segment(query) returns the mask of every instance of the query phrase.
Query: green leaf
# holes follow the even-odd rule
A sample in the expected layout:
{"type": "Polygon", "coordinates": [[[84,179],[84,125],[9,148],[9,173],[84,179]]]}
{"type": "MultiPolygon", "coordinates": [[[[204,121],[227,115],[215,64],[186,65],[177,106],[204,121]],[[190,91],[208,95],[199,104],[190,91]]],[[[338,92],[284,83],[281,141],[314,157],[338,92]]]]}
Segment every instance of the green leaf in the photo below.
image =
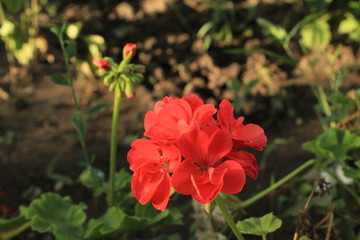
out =
{"type": "Polygon", "coordinates": [[[65,77],[61,75],[54,75],[52,76],[51,77],[51,81],[55,82],[54,83],[59,85],[70,86],[69,83],[68,79],[65,77]]]}
{"type": "Polygon", "coordinates": [[[312,50],[318,49],[322,50],[326,48],[330,42],[331,38],[330,26],[329,25],[324,19],[320,18],[303,26],[300,32],[301,36],[301,43],[306,47],[309,49],[314,49],[312,50]]]}
{"type": "Polygon", "coordinates": [[[79,179],[83,185],[85,185],[87,188],[92,189],[95,191],[95,195],[98,196],[105,191],[105,174],[99,169],[91,167],[88,167],[82,172],[79,178],[79,179]]]}
{"type": "Polygon", "coordinates": [[[258,218],[252,217],[244,220],[237,223],[236,226],[241,233],[248,234],[263,236],[265,236],[269,233],[273,232],[281,227],[282,223],[281,219],[278,218],[271,213],[270,213],[258,218]]]}
{"type": "Polygon", "coordinates": [[[23,5],[24,1],[22,0],[3,0],[3,2],[8,9],[13,13],[19,13],[19,12],[21,9],[23,5]]]}
{"type": "Polygon", "coordinates": [[[60,195],[52,193],[47,193],[42,195],[40,199],[35,199],[24,212],[27,219],[31,220],[31,227],[32,229],[41,233],[50,232],[54,234],[58,240],[82,240],[84,231],[82,224],[86,221],[86,216],[83,210],[87,207],[84,204],[74,205],[69,197],[61,197],[60,195]]]}
{"type": "Polygon", "coordinates": [[[267,33],[276,39],[280,41],[284,40],[287,34],[286,30],[283,28],[279,26],[275,25],[269,21],[263,18],[257,18],[257,23],[261,26],[266,29],[267,33]]]}
{"type": "Polygon", "coordinates": [[[99,104],[92,107],[83,115],[86,115],[87,116],[95,114],[100,113],[106,110],[110,105],[111,104],[106,103],[104,104],[99,104]]]}
{"type": "Polygon", "coordinates": [[[76,113],[75,113],[72,118],[72,122],[75,127],[76,131],[77,131],[78,135],[80,141],[83,142],[85,141],[86,129],[86,122],[82,114],[76,113]]]}
{"type": "Polygon", "coordinates": [[[66,44],[65,47],[65,52],[66,50],[68,60],[72,59],[71,58],[76,56],[77,50],[76,45],[73,43],[69,41],[66,41],[65,44],[66,44]]]}
{"type": "Polygon", "coordinates": [[[349,158],[347,154],[351,151],[355,149],[360,147],[360,136],[351,133],[347,130],[329,129],[323,133],[314,140],[312,141],[306,142],[302,145],[304,149],[322,157],[332,159],[332,160],[343,161],[349,158]]]}
{"type": "Polygon", "coordinates": [[[340,22],[339,26],[338,31],[340,34],[348,34],[348,35],[351,39],[356,41],[360,41],[360,29],[359,31],[360,25],[359,20],[358,20],[351,14],[346,14],[346,18],[340,22]]]}
{"type": "Polygon", "coordinates": [[[28,221],[29,220],[26,220],[24,216],[20,215],[20,216],[10,219],[0,219],[0,232],[2,231],[11,229],[19,226],[28,221]]]}
{"type": "Polygon", "coordinates": [[[56,27],[51,27],[50,30],[52,32],[57,36],[59,37],[61,34],[61,29],[59,27],[55,26],[56,27]]]}
{"type": "Polygon", "coordinates": [[[0,26],[0,36],[4,37],[5,38],[9,38],[13,37],[14,34],[16,30],[16,28],[15,24],[10,21],[6,20],[4,20],[0,26]]]}
{"type": "Polygon", "coordinates": [[[348,34],[355,30],[359,27],[359,23],[354,17],[352,14],[347,14],[345,19],[340,22],[338,30],[339,34],[348,34]]]}
{"type": "Polygon", "coordinates": [[[210,22],[205,23],[199,30],[197,34],[199,38],[200,37],[201,38],[206,36],[214,27],[214,23],[212,21],[208,21],[210,22]]]}
{"type": "Polygon", "coordinates": [[[103,216],[98,219],[94,219],[90,220],[87,226],[85,236],[86,239],[91,238],[95,238],[101,236],[110,234],[121,231],[129,232],[130,231],[135,231],[153,227],[158,226],[181,224],[181,214],[175,210],[176,211],[172,211],[166,210],[159,213],[158,211],[148,208],[150,204],[143,206],[138,204],[135,210],[139,216],[130,216],[126,214],[123,210],[117,207],[113,207],[109,209],[103,216]]]}

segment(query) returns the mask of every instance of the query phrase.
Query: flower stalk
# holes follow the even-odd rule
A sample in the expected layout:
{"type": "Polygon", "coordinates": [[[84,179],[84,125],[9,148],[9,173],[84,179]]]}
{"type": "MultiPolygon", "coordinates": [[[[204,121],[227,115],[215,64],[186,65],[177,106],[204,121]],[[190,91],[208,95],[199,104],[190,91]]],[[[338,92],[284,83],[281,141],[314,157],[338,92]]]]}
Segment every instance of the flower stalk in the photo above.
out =
{"type": "MultiPolygon", "coordinates": [[[[136,44],[129,43],[124,47],[123,52],[123,59],[116,69],[115,77],[116,78],[112,79],[115,92],[114,93],[114,102],[112,120],[110,151],[109,174],[109,183],[108,202],[108,206],[111,207],[115,205],[115,180],[116,166],[117,144],[117,139],[118,127],[120,111],[120,107],[122,98],[126,96],[126,86],[129,85],[127,88],[132,88],[132,85],[137,80],[131,81],[131,77],[126,77],[125,70],[130,63],[131,59],[135,53],[136,49],[136,44]]],[[[106,61],[101,60],[97,60],[98,63],[106,64],[104,70],[110,70],[110,63],[106,61]]]]}
{"type": "Polygon", "coordinates": [[[244,240],[243,236],[242,235],[237,228],[235,223],[230,214],[228,210],[223,202],[223,201],[219,194],[216,199],[215,198],[216,203],[219,207],[227,223],[238,240],[244,240]]]}
{"type": "Polygon", "coordinates": [[[115,90],[114,99],[114,103],[112,119],[111,137],[110,154],[110,158],[109,179],[109,200],[108,198],[109,204],[108,202],[109,207],[114,206],[115,198],[115,179],[116,165],[117,143],[118,121],[119,123],[120,108],[122,95],[119,87],[118,86],[115,90]]]}

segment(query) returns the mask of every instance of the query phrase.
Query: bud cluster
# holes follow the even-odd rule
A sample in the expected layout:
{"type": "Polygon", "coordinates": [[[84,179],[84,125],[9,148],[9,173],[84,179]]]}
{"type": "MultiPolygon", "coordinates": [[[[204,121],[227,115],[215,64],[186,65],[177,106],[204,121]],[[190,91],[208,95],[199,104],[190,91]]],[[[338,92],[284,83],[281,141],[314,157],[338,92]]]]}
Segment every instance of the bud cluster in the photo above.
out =
{"type": "Polygon", "coordinates": [[[103,59],[94,58],[93,62],[99,69],[99,73],[102,74],[104,84],[109,87],[109,91],[113,91],[118,89],[122,96],[129,98],[134,97],[133,84],[136,84],[142,81],[144,77],[143,76],[145,69],[144,65],[134,64],[129,64],[136,51],[136,44],[128,43],[123,49],[123,61],[119,64],[115,63],[111,58],[106,57],[103,59]]]}

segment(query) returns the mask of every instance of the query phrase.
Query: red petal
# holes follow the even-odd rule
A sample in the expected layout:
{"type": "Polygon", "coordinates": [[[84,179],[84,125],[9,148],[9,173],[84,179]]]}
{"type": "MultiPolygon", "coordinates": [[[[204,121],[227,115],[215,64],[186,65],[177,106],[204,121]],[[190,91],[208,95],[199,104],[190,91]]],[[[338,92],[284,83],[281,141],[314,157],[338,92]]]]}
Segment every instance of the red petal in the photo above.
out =
{"type": "Polygon", "coordinates": [[[256,179],[258,175],[258,169],[259,171],[258,165],[257,165],[255,156],[252,154],[242,150],[240,150],[238,151],[230,152],[227,156],[228,159],[234,160],[239,163],[243,168],[247,176],[248,176],[251,178],[256,179]]]}
{"type": "Polygon", "coordinates": [[[222,187],[220,191],[226,193],[230,194],[234,194],[239,193],[242,189],[246,181],[246,178],[244,170],[238,162],[230,160],[225,161],[225,162],[218,166],[219,170],[219,172],[222,168],[226,168],[227,170],[225,174],[223,179],[223,183],[222,187]]]}
{"type": "Polygon", "coordinates": [[[131,145],[132,149],[128,152],[127,159],[130,164],[130,168],[133,172],[144,164],[149,161],[159,161],[160,157],[157,146],[147,139],[136,139],[131,145]]]}
{"type": "Polygon", "coordinates": [[[255,124],[247,124],[236,128],[236,133],[234,134],[236,142],[236,147],[250,147],[262,151],[264,146],[265,147],[267,142],[267,138],[265,134],[263,129],[259,126],[255,124]]]}
{"type": "Polygon", "coordinates": [[[226,129],[230,132],[232,132],[233,128],[235,127],[236,121],[234,117],[233,110],[233,108],[230,102],[226,99],[223,99],[219,106],[219,110],[217,116],[218,121],[221,127],[221,128],[226,129]]]}
{"type": "Polygon", "coordinates": [[[182,99],[186,100],[190,105],[193,112],[195,111],[195,109],[203,105],[204,105],[204,104],[203,100],[194,94],[187,94],[182,97],[182,99]]]}
{"type": "Polygon", "coordinates": [[[213,104],[207,104],[199,107],[194,111],[193,117],[190,125],[193,127],[200,129],[210,125],[213,124],[214,124],[214,120],[212,116],[216,113],[217,110],[215,108],[213,104]]]}
{"type": "Polygon", "coordinates": [[[163,180],[164,174],[157,172],[156,174],[150,173],[147,174],[143,172],[145,171],[139,172],[138,171],[133,174],[131,185],[132,190],[133,194],[141,204],[145,204],[151,200],[160,184],[163,180]]]}
{"type": "Polygon", "coordinates": [[[208,161],[211,167],[212,166],[216,164],[216,163],[228,154],[231,150],[233,146],[233,144],[231,136],[226,132],[222,130],[218,129],[212,134],[212,135],[209,141],[208,152],[207,151],[208,161]]]}
{"type": "Polygon", "coordinates": [[[219,192],[222,186],[222,181],[218,184],[213,184],[209,181],[209,177],[208,173],[205,172],[200,175],[191,175],[191,180],[195,190],[192,194],[192,197],[197,201],[204,204],[208,203],[214,200],[219,192]]]}
{"type": "Polygon", "coordinates": [[[181,194],[188,195],[192,194],[195,190],[193,185],[191,181],[191,175],[201,174],[200,173],[200,168],[197,166],[190,160],[185,159],[174,172],[171,178],[171,183],[176,192],[180,193],[181,194]]]}
{"type": "Polygon", "coordinates": [[[163,180],[159,185],[159,186],[154,194],[152,199],[151,200],[153,206],[157,209],[161,211],[163,211],[165,210],[167,205],[170,198],[170,192],[171,188],[170,181],[170,177],[167,173],[166,176],[165,174],[163,180]]]}
{"type": "Polygon", "coordinates": [[[144,119],[144,127],[145,131],[144,135],[147,136],[146,132],[150,129],[157,124],[158,120],[158,113],[157,113],[154,111],[150,111],[146,113],[144,119]]]}
{"type": "Polygon", "coordinates": [[[207,134],[203,131],[196,129],[183,134],[182,136],[179,140],[177,145],[180,151],[182,156],[186,159],[191,159],[200,164],[206,163],[207,161],[207,154],[209,142],[209,138],[207,134]]]}

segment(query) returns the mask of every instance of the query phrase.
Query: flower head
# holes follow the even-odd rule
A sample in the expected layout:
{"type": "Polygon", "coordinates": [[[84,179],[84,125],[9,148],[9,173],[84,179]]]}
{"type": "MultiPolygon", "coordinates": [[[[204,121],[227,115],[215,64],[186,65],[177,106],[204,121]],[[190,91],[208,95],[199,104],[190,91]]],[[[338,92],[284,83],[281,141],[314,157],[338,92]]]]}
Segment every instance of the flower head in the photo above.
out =
{"type": "Polygon", "coordinates": [[[130,164],[130,169],[134,172],[132,182],[132,192],[142,205],[151,201],[155,208],[163,210],[167,207],[171,187],[179,193],[192,196],[198,202],[206,204],[214,200],[220,192],[231,194],[240,193],[246,181],[246,175],[256,180],[258,173],[258,169],[255,156],[239,148],[249,147],[259,150],[266,146],[267,138],[262,128],[255,124],[243,124],[244,118],[235,119],[233,109],[229,100],[223,100],[220,104],[219,111],[211,104],[205,104],[202,99],[193,94],[188,94],[181,98],[171,97],[166,97],[155,104],[154,110],[146,113],[144,123],[145,130],[144,135],[150,139],[141,139],[134,142],[128,156],[128,160],[130,164]],[[212,117],[217,113],[217,121],[212,117]]]}

